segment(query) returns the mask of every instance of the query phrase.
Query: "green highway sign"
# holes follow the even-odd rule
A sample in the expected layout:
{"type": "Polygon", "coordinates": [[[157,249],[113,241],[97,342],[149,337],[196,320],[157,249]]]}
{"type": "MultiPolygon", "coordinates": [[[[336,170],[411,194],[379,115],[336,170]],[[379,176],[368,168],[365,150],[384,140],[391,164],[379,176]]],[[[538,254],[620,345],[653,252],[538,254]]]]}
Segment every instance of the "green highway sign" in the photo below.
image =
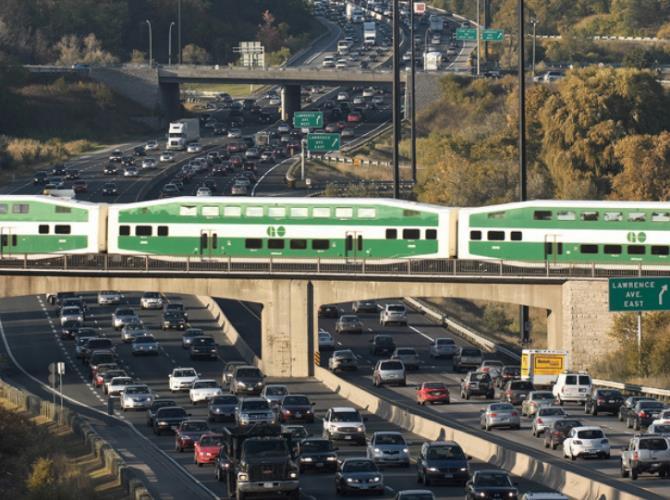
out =
{"type": "Polygon", "coordinates": [[[322,128],[324,125],[323,112],[319,111],[299,111],[294,113],[293,120],[293,124],[295,128],[322,128]]]}
{"type": "Polygon", "coordinates": [[[647,278],[609,278],[609,312],[630,312],[649,311],[670,310],[670,278],[649,277],[647,278]]]}
{"type": "Polygon", "coordinates": [[[491,42],[502,41],[504,40],[504,31],[499,29],[484,29],[481,33],[481,37],[482,41],[487,41],[491,42]]]}
{"type": "Polygon", "coordinates": [[[477,30],[473,28],[458,28],[456,31],[456,39],[460,41],[477,41],[477,30]]]}
{"type": "Polygon", "coordinates": [[[307,135],[307,149],[311,152],[325,152],[339,150],[340,148],[340,134],[336,133],[311,133],[307,135]]]}

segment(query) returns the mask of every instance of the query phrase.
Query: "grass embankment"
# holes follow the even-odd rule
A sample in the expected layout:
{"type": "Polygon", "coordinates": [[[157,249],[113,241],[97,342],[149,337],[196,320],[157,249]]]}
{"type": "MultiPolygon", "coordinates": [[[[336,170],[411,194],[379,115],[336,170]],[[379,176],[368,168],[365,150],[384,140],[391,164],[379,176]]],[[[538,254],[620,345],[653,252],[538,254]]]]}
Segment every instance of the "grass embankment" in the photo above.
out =
{"type": "Polygon", "coordinates": [[[3,437],[0,443],[0,488],[3,498],[10,498],[20,500],[54,499],[91,500],[109,500],[122,498],[126,496],[123,488],[104,465],[69,428],[58,425],[43,417],[31,417],[4,400],[0,400],[0,432],[3,437]]]}
{"type": "Polygon", "coordinates": [[[271,87],[267,85],[241,84],[182,84],[182,91],[208,92],[227,93],[234,99],[244,98],[256,93],[265,91],[271,87]]]}

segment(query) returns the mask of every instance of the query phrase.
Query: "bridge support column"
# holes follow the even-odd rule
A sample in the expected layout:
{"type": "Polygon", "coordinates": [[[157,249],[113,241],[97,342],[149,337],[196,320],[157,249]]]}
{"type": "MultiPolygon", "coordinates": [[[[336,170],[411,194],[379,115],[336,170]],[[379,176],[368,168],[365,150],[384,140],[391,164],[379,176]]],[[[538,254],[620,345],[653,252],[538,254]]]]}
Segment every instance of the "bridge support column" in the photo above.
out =
{"type": "Polygon", "coordinates": [[[162,83],[159,85],[160,91],[160,102],[163,119],[167,122],[174,121],[181,117],[180,88],[178,83],[162,83]]]}
{"type": "Polygon", "coordinates": [[[262,367],[265,374],[269,376],[280,377],[306,377],[313,374],[312,361],[312,354],[314,350],[314,312],[313,287],[311,282],[294,280],[278,280],[262,284],[271,288],[269,299],[265,301],[262,313],[262,367]]]}
{"type": "Polygon", "coordinates": [[[287,85],[281,88],[281,119],[291,124],[293,119],[293,114],[301,109],[301,97],[300,95],[301,89],[300,85],[287,85]]]}

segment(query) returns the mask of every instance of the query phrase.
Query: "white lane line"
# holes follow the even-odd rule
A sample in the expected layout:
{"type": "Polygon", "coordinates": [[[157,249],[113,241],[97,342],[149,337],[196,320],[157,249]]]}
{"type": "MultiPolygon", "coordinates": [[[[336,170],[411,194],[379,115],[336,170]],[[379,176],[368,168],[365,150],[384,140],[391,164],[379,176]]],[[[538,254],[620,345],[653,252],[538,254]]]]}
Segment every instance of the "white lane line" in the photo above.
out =
{"type": "Polygon", "coordinates": [[[255,196],[255,193],[257,188],[261,183],[264,179],[267,176],[273,171],[277,168],[290,161],[293,160],[293,157],[290,157],[275,165],[266,171],[260,178],[256,183],[252,189],[251,194],[251,196],[255,196]]]}
{"type": "Polygon", "coordinates": [[[238,301],[239,304],[248,312],[257,319],[260,320],[262,319],[252,310],[241,301],[238,301]]]}
{"type": "Polygon", "coordinates": [[[433,343],[434,341],[434,339],[428,335],[416,328],[410,325],[408,327],[415,332],[419,334],[428,340],[429,342],[433,343]]]}

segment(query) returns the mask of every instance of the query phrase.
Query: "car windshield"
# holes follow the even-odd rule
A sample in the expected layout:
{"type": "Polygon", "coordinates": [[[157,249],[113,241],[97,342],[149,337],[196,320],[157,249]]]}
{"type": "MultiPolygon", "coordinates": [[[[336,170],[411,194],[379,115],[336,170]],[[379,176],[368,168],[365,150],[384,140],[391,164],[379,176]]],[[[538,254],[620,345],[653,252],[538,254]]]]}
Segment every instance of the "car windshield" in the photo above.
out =
{"type": "Polygon", "coordinates": [[[451,339],[437,339],[436,344],[439,346],[444,346],[455,345],[455,342],[451,339]]]}
{"type": "Polygon", "coordinates": [[[426,389],[442,389],[440,390],[446,389],[446,387],[444,383],[436,382],[427,382],[429,383],[424,383],[423,387],[426,389]]]}
{"type": "Polygon", "coordinates": [[[533,387],[532,383],[525,381],[519,381],[511,383],[510,388],[511,390],[532,391],[533,387]]]}
{"type": "Polygon", "coordinates": [[[184,336],[189,337],[194,337],[204,335],[204,332],[201,330],[187,330],[184,334],[184,336]]]}
{"type": "Polygon", "coordinates": [[[604,435],[602,431],[597,429],[592,429],[590,430],[586,430],[578,431],[577,436],[578,438],[583,439],[599,439],[604,437],[604,435]]]}
{"type": "Polygon", "coordinates": [[[97,364],[114,362],[115,361],[114,356],[113,354],[103,353],[104,354],[99,354],[94,356],[91,360],[92,364],[97,364]]]}
{"type": "Polygon", "coordinates": [[[391,306],[387,306],[388,311],[397,312],[403,312],[405,311],[405,307],[401,305],[389,305],[391,306]]]}
{"type": "Polygon", "coordinates": [[[145,394],[150,392],[147,386],[130,386],[132,387],[127,387],[125,391],[127,395],[128,394],[145,394]]]}
{"type": "Polygon", "coordinates": [[[333,412],[332,414],[331,421],[336,422],[360,422],[361,418],[358,412],[352,411],[344,411],[342,412],[333,412]]]}
{"type": "Polygon", "coordinates": [[[80,328],[78,331],[78,337],[93,337],[97,335],[97,331],[95,329],[91,328],[80,328]]]}
{"type": "Polygon", "coordinates": [[[112,344],[111,340],[109,339],[92,339],[88,342],[87,346],[92,349],[106,348],[111,346],[112,344]]]}
{"type": "Polygon", "coordinates": [[[248,401],[242,401],[242,411],[257,410],[269,410],[269,406],[267,401],[263,400],[252,400],[248,401]]]}
{"type": "Polygon", "coordinates": [[[141,337],[135,338],[133,342],[136,344],[147,343],[154,343],[156,342],[154,338],[150,336],[143,336],[141,337]]]}
{"type": "Polygon", "coordinates": [[[200,442],[200,446],[214,446],[218,447],[222,446],[223,442],[223,437],[221,436],[206,436],[208,435],[201,437],[200,442]]]}
{"type": "Polygon", "coordinates": [[[478,381],[483,382],[490,381],[490,377],[491,378],[489,374],[484,372],[475,372],[477,373],[473,373],[471,377],[471,381],[478,381]]]}
{"type": "Polygon", "coordinates": [[[185,369],[181,370],[177,370],[174,372],[174,376],[177,377],[196,377],[197,375],[195,371],[196,370],[188,369],[185,369]]]}
{"type": "Polygon", "coordinates": [[[219,396],[221,397],[216,397],[211,400],[211,404],[214,405],[233,405],[238,403],[238,398],[235,396],[219,396]]]}
{"type": "Polygon", "coordinates": [[[659,410],[664,408],[664,403],[660,402],[642,402],[638,403],[640,408],[642,409],[659,410]]]}
{"type": "Polygon", "coordinates": [[[309,399],[305,396],[286,396],[283,400],[283,405],[302,405],[306,406],[310,405],[309,399]]]}
{"type": "Polygon", "coordinates": [[[402,435],[393,433],[386,434],[377,434],[375,437],[375,445],[402,445],[406,444],[404,439],[402,435]]]}
{"type": "Polygon", "coordinates": [[[103,379],[110,380],[115,377],[120,377],[126,375],[126,373],[122,370],[111,370],[104,372],[102,375],[103,379]]]}
{"type": "Polygon", "coordinates": [[[554,395],[550,392],[537,392],[532,394],[532,399],[535,400],[554,400],[554,395]]]}
{"type": "Polygon", "coordinates": [[[65,307],[67,308],[63,308],[62,313],[63,316],[73,315],[77,315],[81,314],[80,308],[78,307],[65,307]]]}
{"type": "Polygon", "coordinates": [[[243,445],[244,453],[249,456],[254,456],[258,457],[278,455],[283,456],[288,455],[288,450],[286,441],[282,439],[264,440],[254,440],[253,439],[244,441],[243,445]]]}
{"type": "Polygon", "coordinates": [[[344,323],[345,322],[351,323],[352,322],[357,322],[358,320],[359,319],[355,316],[341,316],[340,320],[344,323]]]}
{"type": "Polygon", "coordinates": [[[325,452],[331,450],[331,443],[326,440],[307,440],[302,442],[302,452],[325,452]]]}
{"type": "Polygon", "coordinates": [[[282,396],[288,394],[288,390],[286,387],[282,386],[268,386],[267,388],[266,386],[265,394],[269,396],[282,396]]]}
{"type": "Polygon", "coordinates": [[[511,404],[506,403],[503,403],[499,404],[493,404],[489,406],[490,411],[500,411],[505,412],[514,410],[514,406],[511,404]]]}
{"type": "Polygon", "coordinates": [[[451,459],[466,459],[462,449],[457,446],[441,445],[439,446],[429,446],[427,456],[430,459],[438,460],[451,459]]]}
{"type": "Polygon", "coordinates": [[[597,396],[606,399],[620,399],[622,396],[620,392],[616,390],[611,390],[599,389],[597,392],[597,396]]]}
{"type": "Polygon", "coordinates": [[[432,500],[435,498],[432,493],[424,493],[420,492],[416,493],[407,493],[401,492],[398,497],[399,500],[432,500]]]}
{"type": "Polygon", "coordinates": [[[647,438],[645,439],[640,439],[639,445],[639,449],[654,450],[658,451],[663,450],[668,450],[668,444],[666,439],[660,438],[647,438]]]}
{"type": "Polygon", "coordinates": [[[395,361],[385,361],[387,362],[382,362],[380,365],[380,370],[401,370],[404,368],[403,367],[402,363],[395,361]]]}
{"type": "Polygon", "coordinates": [[[116,311],[116,315],[119,316],[134,316],[135,314],[135,312],[131,309],[120,309],[116,311]]]}
{"type": "Polygon", "coordinates": [[[176,406],[176,402],[171,400],[156,400],[152,405],[152,409],[156,410],[160,408],[168,407],[172,407],[176,406]]]}
{"type": "Polygon", "coordinates": [[[261,374],[259,370],[254,368],[250,368],[246,369],[238,369],[236,373],[237,377],[238,377],[261,378],[261,374]]]}
{"type": "Polygon", "coordinates": [[[165,409],[160,409],[159,414],[160,418],[174,418],[185,417],[186,413],[184,409],[180,408],[167,408],[165,409]]]}
{"type": "Polygon", "coordinates": [[[378,470],[376,465],[372,461],[368,460],[347,460],[344,464],[342,468],[343,472],[355,473],[362,472],[377,472],[378,470]]]}
{"type": "Polygon", "coordinates": [[[380,336],[375,338],[375,342],[378,344],[382,344],[393,345],[394,343],[393,339],[391,337],[383,336],[384,337],[380,336]]]}
{"type": "Polygon", "coordinates": [[[126,385],[132,383],[132,378],[128,377],[116,377],[111,380],[111,385],[126,385]]]}
{"type": "Polygon", "coordinates": [[[213,380],[209,381],[199,381],[194,383],[194,388],[214,388],[218,387],[217,382],[213,380]]]}
{"type": "Polygon", "coordinates": [[[404,348],[406,349],[398,349],[397,352],[398,355],[416,355],[416,351],[414,349],[408,348],[404,348]]]}
{"type": "Polygon", "coordinates": [[[572,420],[567,420],[563,419],[565,420],[558,420],[554,425],[555,428],[561,430],[569,430],[575,427],[579,427],[582,425],[580,421],[572,420]]]}
{"type": "Polygon", "coordinates": [[[196,338],[192,340],[192,345],[197,346],[213,346],[215,343],[213,338],[209,337],[204,337],[200,338],[196,338]]]}
{"type": "MultiPolygon", "coordinates": [[[[160,294],[156,292],[147,292],[144,294],[144,298],[152,298],[150,299],[160,298],[160,294]]],[[[149,158],[144,161],[153,161],[153,160],[149,158]]]]}
{"type": "Polygon", "coordinates": [[[538,416],[560,416],[565,415],[564,409],[560,408],[540,408],[538,411],[538,416]]]}
{"type": "Polygon", "coordinates": [[[190,432],[195,431],[199,432],[208,430],[208,425],[206,422],[196,421],[190,421],[192,422],[187,421],[187,422],[182,423],[181,430],[190,432]]]}
{"type": "Polygon", "coordinates": [[[478,473],[475,482],[477,486],[506,487],[511,487],[512,484],[507,474],[501,473],[478,473]]]}
{"type": "Polygon", "coordinates": [[[461,356],[481,356],[481,352],[477,349],[465,348],[463,348],[461,352],[461,356]]]}
{"type": "Polygon", "coordinates": [[[654,425],[653,429],[655,433],[659,433],[663,434],[670,433],[670,425],[654,425]]]}

